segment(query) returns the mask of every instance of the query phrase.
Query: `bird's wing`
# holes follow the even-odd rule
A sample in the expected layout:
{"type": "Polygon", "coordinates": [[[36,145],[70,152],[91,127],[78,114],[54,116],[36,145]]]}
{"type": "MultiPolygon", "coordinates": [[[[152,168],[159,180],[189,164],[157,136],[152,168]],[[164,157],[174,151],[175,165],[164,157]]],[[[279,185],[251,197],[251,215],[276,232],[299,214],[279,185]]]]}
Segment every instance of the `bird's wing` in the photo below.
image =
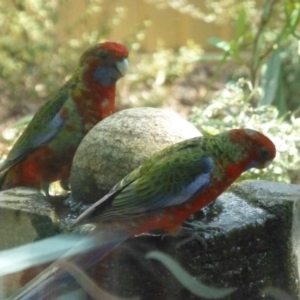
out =
{"type": "Polygon", "coordinates": [[[55,97],[51,99],[44,105],[41,108],[36,114],[26,128],[14,145],[10,151],[7,157],[0,166],[0,172],[4,172],[6,170],[19,162],[36,148],[41,146],[49,141],[56,136],[62,127],[66,119],[62,112],[63,105],[67,101],[68,97],[68,93],[62,88],[59,93],[55,97]]]}
{"type": "Polygon", "coordinates": [[[115,196],[112,202],[112,209],[100,215],[100,219],[105,219],[124,218],[141,215],[148,212],[152,212],[166,207],[179,205],[188,201],[197,193],[203,190],[210,182],[210,178],[213,165],[212,159],[207,156],[196,157],[193,159],[188,159],[181,157],[182,160],[177,160],[177,154],[162,160],[151,168],[148,173],[131,183],[115,196]]]}
{"type": "Polygon", "coordinates": [[[171,157],[175,154],[181,153],[185,151],[189,151],[191,149],[196,149],[199,145],[199,137],[196,137],[168,146],[161,150],[156,153],[142,164],[142,165],[135,169],[114,186],[110,192],[119,191],[128,185],[141,177],[154,167],[160,160],[171,157]]]}
{"type": "Polygon", "coordinates": [[[201,147],[199,147],[199,138],[194,138],[168,147],[156,154],[139,167],[133,171],[122,180],[105,196],[87,209],[72,225],[83,223],[104,220],[126,218],[142,214],[172,205],[179,205],[189,200],[195,194],[199,192],[207,186],[210,182],[210,176],[213,166],[213,162],[211,158],[203,154],[201,147]]]}

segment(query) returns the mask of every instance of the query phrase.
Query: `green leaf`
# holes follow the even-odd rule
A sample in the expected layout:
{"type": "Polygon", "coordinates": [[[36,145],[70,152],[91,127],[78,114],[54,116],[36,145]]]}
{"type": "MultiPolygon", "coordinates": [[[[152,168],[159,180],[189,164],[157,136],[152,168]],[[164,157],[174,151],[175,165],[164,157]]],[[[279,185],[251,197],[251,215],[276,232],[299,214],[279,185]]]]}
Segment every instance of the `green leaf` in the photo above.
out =
{"type": "Polygon", "coordinates": [[[289,1],[285,4],[284,9],[285,7],[285,13],[287,21],[290,27],[294,28],[297,26],[299,19],[300,9],[300,5],[299,1],[293,0],[294,1],[289,1]]]}
{"type": "Polygon", "coordinates": [[[269,0],[271,1],[267,1],[263,7],[262,12],[262,20],[263,18],[264,22],[267,22],[269,20],[273,5],[275,1],[276,0],[269,0]]]}
{"type": "Polygon", "coordinates": [[[13,125],[14,129],[15,128],[26,126],[29,124],[32,119],[34,115],[27,115],[23,117],[16,121],[13,125]]]}
{"type": "Polygon", "coordinates": [[[283,116],[287,114],[288,111],[286,98],[287,96],[286,86],[283,82],[282,77],[282,73],[279,79],[278,89],[276,95],[276,100],[275,104],[279,112],[279,116],[283,116]]]}
{"type": "Polygon", "coordinates": [[[240,59],[240,50],[238,41],[234,40],[233,39],[230,43],[230,53],[232,58],[233,58],[237,61],[241,60],[240,59]]]}
{"type": "Polygon", "coordinates": [[[287,19],[292,32],[295,30],[296,30],[297,26],[299,26],[300,10],[300,5],[299,1],[295,2],[294,1],[294,5],[292,11],[287,15],[287,19]]]}
{"type": "Polygon", "coordinates": [[[261,293],[263,297],[271,297],[272,299],[283,300],[291,300],[295,299],[293,298],[288,294],[284,291],[278,288],[272,287],[267,287],[269,288],[264,288],[262,292],[261,293]]]}
{"type": "Polygon", "coordinates": [[[267,64],[267,67],[262,79],[262,87],[263,95],[258,104],[259,106],[264,105],[270,105],[273,101],[278,88],[279,80],[280,69],[281,67],[280,50],[276,49],[271,55],[267,64]]]}
{"type": "Polygon", "coordinates": [[[236,25],[237,39],[244,36],[247,30],[246,29],[246,14],[245,9],[240,9],[240,11],[239,11],[236,25]]]}
{"type": "Polygon", "coordinates": [[[190,275],[187,271],[180,266],[179,263],[172,258],[170,256],[158,251],[150,251],[145,257],[149,259],[153,259],[157,260],[163,264],[182,285],[192,293],[200,297],[207,299],[218,299],[223,298],[228,295],[234,292],[236,288],[225,288],[223,289],[210,287],[202,283],[194,277],[190,275]]]}
{"type": "Polygon", "coordinates": [[[210,37],[209,39],[209,43],[222,50],[226,52],[229,52],[230,50],[230,44],[227,42],[217,37],[210,37]]]}

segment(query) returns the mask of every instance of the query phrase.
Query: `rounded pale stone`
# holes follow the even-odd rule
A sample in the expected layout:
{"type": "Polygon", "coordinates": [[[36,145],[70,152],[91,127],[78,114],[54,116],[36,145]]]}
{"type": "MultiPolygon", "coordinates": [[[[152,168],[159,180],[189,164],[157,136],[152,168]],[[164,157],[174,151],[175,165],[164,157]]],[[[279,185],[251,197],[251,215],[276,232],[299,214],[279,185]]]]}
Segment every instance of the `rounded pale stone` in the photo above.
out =
{"type": "Polygon", "coordinates": [[[86,136],[79,147],[74,157],[70,179],[72,194],[75,201],[80,201],[84,203],[92,203],[98,200],[103,196],[119,181],[130,172],[141,164],[156,152],[171,144],[200,135],[200,132],[190,123],[175,113],[171,111],[161,109],[144,107],[145,108],[134,108],[121,111],[107,118],[96,125],[86,136]]]}

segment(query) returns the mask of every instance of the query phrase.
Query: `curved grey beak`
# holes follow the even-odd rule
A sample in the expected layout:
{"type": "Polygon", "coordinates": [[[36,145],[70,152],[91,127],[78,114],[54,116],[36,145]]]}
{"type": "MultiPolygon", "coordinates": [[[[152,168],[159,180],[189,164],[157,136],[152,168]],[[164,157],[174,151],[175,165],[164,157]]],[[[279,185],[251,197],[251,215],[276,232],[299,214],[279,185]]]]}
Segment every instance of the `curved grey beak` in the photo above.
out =
{"type": "Polygon", "coordinates": [[[123,58],[123,59],[117,62],[116,64],[117,68],[121,74],[122,76],[126,76],[125,75],[128,71],[129,65],[128,60],[127,58],[123,58]]]}

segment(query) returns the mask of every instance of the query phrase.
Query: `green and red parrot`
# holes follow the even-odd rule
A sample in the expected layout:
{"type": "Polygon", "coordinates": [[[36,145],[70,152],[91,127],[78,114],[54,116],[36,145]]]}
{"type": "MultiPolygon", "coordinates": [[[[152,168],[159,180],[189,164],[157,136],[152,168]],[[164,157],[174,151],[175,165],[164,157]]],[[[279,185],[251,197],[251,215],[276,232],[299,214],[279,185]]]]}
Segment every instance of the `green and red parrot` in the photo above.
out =
{"type": "Polygon", "coordinates": [[[102,229],[107,223],[109,228],[127,230],[131,237],[157,229],[173,233],[177,233],[182,224],[189,216],[211,203],[222,193],[244,172],[252,168],[264,168],[273,160],[276,154],[276,148],[272,141],[262,133],[249,129],[234,129],[217,135],[192,138],[170,146],[157,153],[138,168],[133,171],[117,184],[113,188],[108,194],[91,206],[74,221],[73,226],[86,223],[92,223],[102,229]]]}
{"type": "MultiPolygon", "coordinates": [[[[269,165],[276,155],[276,148],[272,141],[262,133],[249,129],[235,129],[213,136],[208,136],[192,138],[170,146],[157,153],[115,185],[109,193],[86,210],[71,224],[72,229],[87,223],[93,224],[92,229],[84,242],[76,250],[76,246],[64,255],[63,260],[69,258],[70,262],[80,266],[84,269],[93,264],[111,251],[115,247],[128,238],[158,229],[174,234],[178,232],[182,224],[189,216],[211,203],[221,194],[244,172],[252,168],[260,169],[269,165]],[[89,249],[87,253],[80,253],[86,240],[89,249]],[[95,244],[95,249],[91,251],[90,244],[95,244]]],[[[51,291],[51,287],[44,293],[43,287],[51,285],[55,281],[67,277],[60,265],[54,263],[17,295],[16,299],[30,299],[31,296],[41,292],[45,297],[51,291]]]]}
{"type": "Polygon", "coordinates": [[[63,85],[56,95],[49,99],[40,109],[13,146],[4,162],[0,166],[1,180],[0,178],[1,189],[4,190],[18,186],[31,187],[44,190],[48,195],[49,184],[55,181],[61,181],[63,187],[67,188],[73,156],[80,143],[89,130],[101,120],[115,112],[115,104],[116,82],[127,73],[128,65],[128,50],[124,45],[114,42],[105,42],[96,45],[84,52],[74,73],[70,80],[63,85]]]}

